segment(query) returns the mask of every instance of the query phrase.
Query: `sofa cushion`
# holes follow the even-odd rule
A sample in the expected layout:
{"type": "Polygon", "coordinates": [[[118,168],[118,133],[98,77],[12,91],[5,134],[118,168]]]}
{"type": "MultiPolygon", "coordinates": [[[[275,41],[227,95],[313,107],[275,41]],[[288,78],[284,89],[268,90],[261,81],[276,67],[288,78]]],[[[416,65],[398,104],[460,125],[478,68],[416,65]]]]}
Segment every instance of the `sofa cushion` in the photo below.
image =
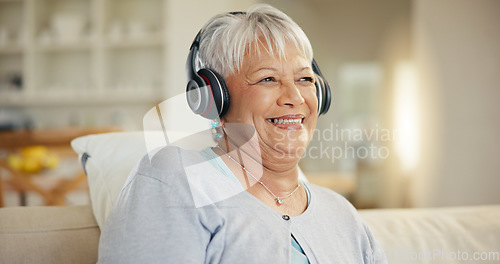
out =
{"type": "Polygon", "coordinates": [[[142,132],[131,132],[129,133],[110,133],[91,135],[80,137],[72,141],[71,145],[81,158],[87,177],[92,208],[97,222],[101,227],[104,222],[105,218],[110,212],[127,177],[135,163],[143,156],[147,153],[142,132]]]}
{"type": "Polygon", "coordinates": [[[94,218],[91,207],[87,205],[81,206],[72,206],[54,207],[50,206],[30,207],[9,207],[0,209],[0,263],[49,263],[53,264],[62,263],[96,263],[99,237],[100,233],[97,223],[94,218]]]}

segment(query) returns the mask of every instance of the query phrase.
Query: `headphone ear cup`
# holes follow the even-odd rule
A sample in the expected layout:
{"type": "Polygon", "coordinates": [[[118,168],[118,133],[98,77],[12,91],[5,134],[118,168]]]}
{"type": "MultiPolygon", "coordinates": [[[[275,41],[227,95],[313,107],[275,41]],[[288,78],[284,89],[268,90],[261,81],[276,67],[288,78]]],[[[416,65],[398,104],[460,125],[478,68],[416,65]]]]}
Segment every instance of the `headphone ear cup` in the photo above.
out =
{"type": "Polygon", "coordinates": [[[318,103],[318,116],[322,114],[323,114],[324,110],[325,100],[324,95],[325,97],[324,88],[324,82],[320,75],[316,74],[316,83],[315,81],[317,99],[318,103]]]}
{"type": "Polygon", "coordinates": [[[198,71],[198,75],[201,76],[208,85],[210,89],[209,94],[208,104],[206,108],[200,115],[206,118],[210,119],[214,119],[222,117],[226,113],[229,108],[229,103],[230,103],[228,90],[227,90],[225,82],[221,75],[214,71],[209,69],[201,69],[198,71]]]}
{"type": "Polygon", "coordinates": [[[315,84],[316,86],[317,95],[318,99],[318,116],[324,114],[329,110],[331,102],[331,92],[330,87],[327,81],[323,76],[315,60],[313,58],[312,63],[312,68],[315,74],[316,74],[316,78],[317,80],[315,84]]]}
{"type": "Polygon", "coordinates": [[[324,99],[323,97],[324,103],[321,115],[327,113],[331,105],[332,98],[330,85],[329,84],[326,80],[322,79],[324,84],[324,99]]]}
{"type": "Polygon", "coordinates": [[[204,81],[204,79],[197,75],[196,75],[188,82],[186,90],[186,97],[188,104],[192,111],[196,114],[200,114],[204,112],[209,104],[208,99],[210,98],[209,93],[209,88],[204,81]]]}

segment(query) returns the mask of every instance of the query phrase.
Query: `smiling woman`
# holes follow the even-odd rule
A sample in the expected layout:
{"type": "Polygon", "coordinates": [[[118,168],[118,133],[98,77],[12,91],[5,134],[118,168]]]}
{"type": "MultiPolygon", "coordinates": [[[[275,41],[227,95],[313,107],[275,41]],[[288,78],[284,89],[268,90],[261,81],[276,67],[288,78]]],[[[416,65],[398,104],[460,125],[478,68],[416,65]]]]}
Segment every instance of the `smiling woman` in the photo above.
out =
{"type": "Polygon", "coordinates": [[[218,146],[200,151],[185,150],[171,145],[161,149],[151,158],[145,156],[127,182],[102,231],[99,253],[99,263],[136,263],[140,262],[197,263],[386,263],[384,253],[354,208],[341,196],[329,190],[300,180],[298,163],[313,135],[318,115],[327,111],[329,106],[329,89],[312,57],[312,48],[304,32],[287,16],[278,10],[267,5],[257,5],[244,12],[235,12],[218,15],[208,22],[194,39],[188,59],[188,72],[190,79],[187,89],[188,104],[194,112],[212,120],[218,146]]]}

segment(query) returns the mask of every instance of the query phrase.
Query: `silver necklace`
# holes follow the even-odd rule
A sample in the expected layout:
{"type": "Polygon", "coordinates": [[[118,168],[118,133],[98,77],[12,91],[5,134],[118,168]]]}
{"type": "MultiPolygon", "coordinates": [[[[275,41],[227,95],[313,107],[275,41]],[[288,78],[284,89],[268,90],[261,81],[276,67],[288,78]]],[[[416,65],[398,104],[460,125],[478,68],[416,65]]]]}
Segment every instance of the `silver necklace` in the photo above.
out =
{"type": "Polygon", "coordinates": [[[237,164],[254,179],[260,184],[273,196],[279,206],[283,204],[283,200],[288,198],[295,194],[298,189],[299,189],[300,185],[300,183],[298,183],[296,188],[290,193],[284,197],[280,197],[276,195],[261,181],[254,176],[251,172],[246,169],[244,165],[243,165],[232,157],[231,155],[219,146],[217,146],[224,154],[234,162],[237,164]]]}

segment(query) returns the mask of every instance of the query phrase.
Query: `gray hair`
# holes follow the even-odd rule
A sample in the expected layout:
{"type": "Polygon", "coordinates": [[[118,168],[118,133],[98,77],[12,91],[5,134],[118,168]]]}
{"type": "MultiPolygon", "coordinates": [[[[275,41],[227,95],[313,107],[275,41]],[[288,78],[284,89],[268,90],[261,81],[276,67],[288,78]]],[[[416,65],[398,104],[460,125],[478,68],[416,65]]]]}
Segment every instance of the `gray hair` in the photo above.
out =
{"type": "Polygon", "coordinates": [[[278,54],[279,58],[285,57],[285,50],[287,43],[294,45],[308,59],[312,62],[313,56],[312,48],[309,40],[300,27],[289,17],[278,9],[266,4],[257,4],[248,9],[246,13],[226,13],[218,15],[211,19],[202,29],[197,64],[198,67],[211,69],[226,77],[230,74],[240,70],[246,52],[256,52],[260,55],[259,43],[263,46],[270,55],[278,54]]]}

